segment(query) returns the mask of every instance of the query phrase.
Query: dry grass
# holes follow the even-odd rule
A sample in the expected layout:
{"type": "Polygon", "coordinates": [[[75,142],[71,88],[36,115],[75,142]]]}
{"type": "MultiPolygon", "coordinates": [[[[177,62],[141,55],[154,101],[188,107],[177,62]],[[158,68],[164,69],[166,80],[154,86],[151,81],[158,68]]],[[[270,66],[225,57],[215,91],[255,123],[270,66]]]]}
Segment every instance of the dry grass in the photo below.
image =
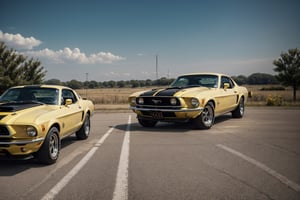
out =
{"type": "MultiPolygon", "coordinates": [[[[128,110],[128,96],[133,93],[139,91],[152,89],[148,88],[142,87],[144,88],[112,88],[92,89],[84,90],[86,89],[76,90],[82,97],[86,97],[94,102],[96,109],[107,110],[128,110]]],[[[262,85],[246,85],[247,89],[253,93],[252,97],[248,99],[247,105],[256,105],[254,106],[260,105],[264,106],[267,104],[267,100],[269,96],[282,98],[282,104],[280,105],[287,106],[285,105],[292,106],[300,106],[300,101],[293,102],[293,92],[291,87],[288,87],[283,90],[263,91],[260,89],[265,88],[276,87],[278,86],[262,85]]],[[[297,91],[298,96],[300,95],[299,91],[297,91]]]]}
{"type": "Polygon", "coordinates": [[[82,89],[80,90],[76,90],[81,96],[91,100],[97,105],[98,104],[110,104],[114,105],[119,104],[119,105],[124,104],[128,104],[128,99],[129,95],[135,92],[144,90],[148,90],[150,88],[104,88],[100,89],[90,89],[86,90],[82,89]]]}
{"type": "MultiPolygon", "coordinates": [[[[274,86],[266,85],[246,85],[247,89],[253,93],[253,96],[250,98],[248,98],[248,104],[251,105],[266,105],[267,103],[268,98],[278,98],[282,99],[282,104],[280,105],[296,106],[300,106],[300,100],[293,102],[293,91],[291,87],[285,87],[285,90],[260,90],[263,88],[278,87],[273,85],[274,86]]],[[[299,91],[297,91],[297,94],[300,95],[299,91]]]]}

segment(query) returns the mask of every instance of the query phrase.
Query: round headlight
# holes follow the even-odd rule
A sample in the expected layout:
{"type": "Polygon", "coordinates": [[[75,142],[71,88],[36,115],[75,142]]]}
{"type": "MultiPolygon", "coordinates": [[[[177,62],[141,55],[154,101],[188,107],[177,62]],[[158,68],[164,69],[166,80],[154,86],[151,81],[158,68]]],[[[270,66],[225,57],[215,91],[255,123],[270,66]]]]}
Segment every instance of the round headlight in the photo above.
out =
{"type": "Polygon", "coordinates": [[[176,98],[171,98],[170,101],[171,106],[172,105],[176,105],[177,103],[177,102],[176,98]]]}
{"type": "Polygon", "coordinates": [[[138,103],[140,104],[144,104],[144,99],[142,98],[138,98],[138,103]]]}
{"type": "Polygon", "coordinates": [[[131,104],[136,104],[136,99],[134,98],[131,99],[131,104]]]}
{"type": "Polygon", "coordinates": [[[37,135],[37,131],[35,127],[31,126],[28,126],[26,129],[27,136],[28,135],[32,137],[36,136],[37,135]]]}
{"type": "Polygon", "coordinates": [[[194,107],[198,107],[199,106],[199,102],[198,99],[194,98],[192,98],[191,101],[191,105],[194,107]]]}

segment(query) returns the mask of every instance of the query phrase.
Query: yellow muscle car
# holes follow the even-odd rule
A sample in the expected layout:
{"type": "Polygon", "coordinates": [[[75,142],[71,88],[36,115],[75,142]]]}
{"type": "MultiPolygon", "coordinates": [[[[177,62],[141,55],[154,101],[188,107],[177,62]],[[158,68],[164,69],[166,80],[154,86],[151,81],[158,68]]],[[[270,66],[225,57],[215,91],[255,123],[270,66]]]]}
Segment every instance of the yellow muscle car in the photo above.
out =
{"type": "Polygon", "coordinates": [[[4,92],[0,98],[0,157],[32,157],[32,155],[38,158],[42,163],[49,164],[55,163],[58,158],[61,146],[61,140],[75,132],[78,139],[83,140],[88,138],[90,131],[90,119],[94,110],[94,106],[91,101],[82,99],[75,91],[67,87],[48,85],[31,85],[29,86],[23,86],[13,87],[4,92]]]}
{"type": "Polygon", "coordinates": [[[131,109],[137,114],[137,118],[140,124],[145,127],[154,127],[158,121],[179,121],[184,122],[191,121],[196,129],[210,129],[214,123],[215,117],[219,116],[226,113],[231,112],[233,117],[238,118],[243,117],[245,108],[244,106],[248,96],[247,88],[239,86],[229,76],[215,73],[197,73],[195,74],[188,74],[180,76],[166,89],[153,89],[149,91],[145,91],[137,92],[129,96],[130,109],[131,109]]]}

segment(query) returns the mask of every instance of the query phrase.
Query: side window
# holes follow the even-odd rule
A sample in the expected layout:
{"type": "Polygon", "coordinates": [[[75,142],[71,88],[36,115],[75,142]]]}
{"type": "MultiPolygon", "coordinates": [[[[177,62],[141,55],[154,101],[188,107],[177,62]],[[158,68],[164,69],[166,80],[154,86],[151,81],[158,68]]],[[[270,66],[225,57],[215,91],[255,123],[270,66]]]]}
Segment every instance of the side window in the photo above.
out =
{"type": "Polygon", "coordinates": [[[72,99],[72,102],[75,103],[79,100],[77,98],[76,96],[73,92],[73,91],[67,89],[63,89],[62,92],[62,104],[65,104],[65,100],[68,99],[72,99]]]}
{"type": "Polygon", "coordinates": [[[221,81],[221,87],[224,88],[224,83],[228,83],[229,84],[229,88],[234,88],[234,84],[230,78],[222,76],[221,81]]]}

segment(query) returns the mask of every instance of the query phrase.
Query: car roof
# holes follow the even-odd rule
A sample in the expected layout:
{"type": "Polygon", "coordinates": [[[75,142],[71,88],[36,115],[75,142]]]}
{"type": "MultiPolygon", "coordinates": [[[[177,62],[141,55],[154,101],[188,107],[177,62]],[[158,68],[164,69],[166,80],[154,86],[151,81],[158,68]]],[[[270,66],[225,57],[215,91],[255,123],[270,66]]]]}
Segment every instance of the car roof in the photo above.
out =
{"type": "Polygon", "coordinates": [[[57,85],[23,85],[19,86],[15,86],[10,88],[47,88],[62,89],[72,89],[70,88],[65,86],[57,85]]]}
{"type": "Polygon", "coordinates": [[[193,73],[183,74],[179,76],[183,76],[198,75],[213,75],[220,76],[224,76],[231,77],[225,74],[218,73],[208,72],[202,72],[200,73],[193,73]]]}

